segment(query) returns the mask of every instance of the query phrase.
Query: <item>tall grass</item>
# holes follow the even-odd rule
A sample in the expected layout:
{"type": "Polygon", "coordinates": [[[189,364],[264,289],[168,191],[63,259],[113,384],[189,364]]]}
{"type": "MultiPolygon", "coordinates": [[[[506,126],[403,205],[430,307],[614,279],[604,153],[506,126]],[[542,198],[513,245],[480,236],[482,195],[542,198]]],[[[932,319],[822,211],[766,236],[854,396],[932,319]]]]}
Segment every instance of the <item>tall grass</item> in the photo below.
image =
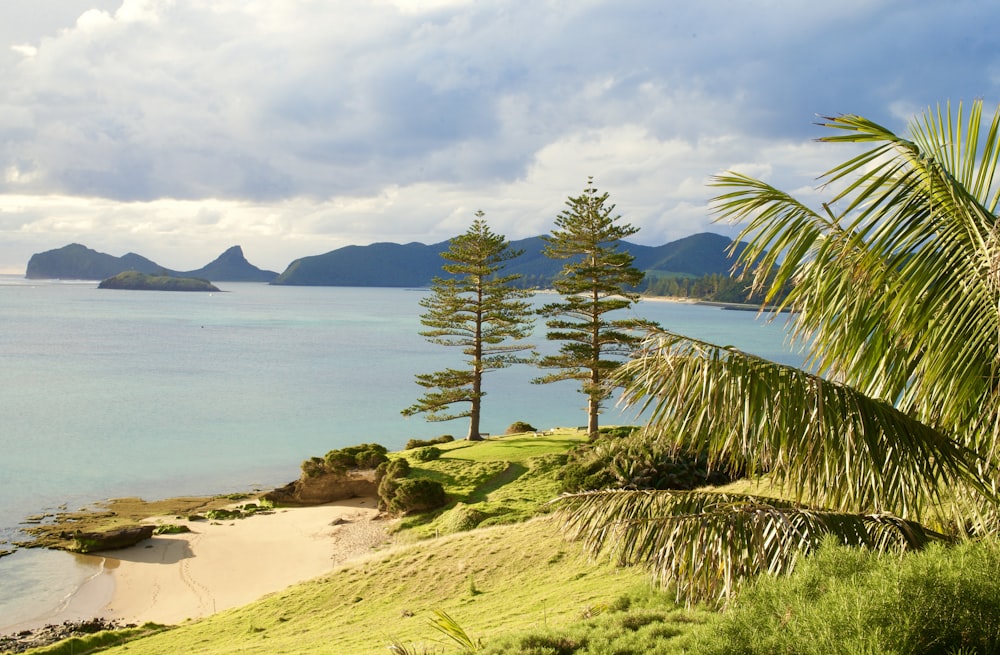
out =
{"type": "Polygon", "coordinates": [[[783,578],[762,578],[745,590],[728,609],[715,617],[706,627],[692,652],[701,655],[770,655],[775,653],[803,655],[913,654],[928,655],[984,654],[1000,652],[1000,543],[990,540],[948,547],[937,545],[903,556],[880,555],[827,543],[814,555],[805,559],[793,575],[783,578]]]}

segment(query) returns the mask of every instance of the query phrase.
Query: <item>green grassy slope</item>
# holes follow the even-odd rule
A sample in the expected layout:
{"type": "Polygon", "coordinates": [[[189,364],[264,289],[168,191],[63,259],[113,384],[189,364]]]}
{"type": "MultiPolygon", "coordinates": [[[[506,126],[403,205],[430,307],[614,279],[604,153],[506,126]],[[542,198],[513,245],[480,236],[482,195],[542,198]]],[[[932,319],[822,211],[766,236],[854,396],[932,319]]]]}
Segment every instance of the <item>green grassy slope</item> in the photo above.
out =
{"type": "MultiPolygon", "coordinates": [[[[438,642],[442,637],[429,623],[435,609],[445,610],[472,635],[488,643],[500,635],[565,629],[612,606],[624,607],[623,598],[655,598],[655,603],[670,606],[670,599],[652,590],[647,573],[638,569],[620,569],[607,562],[590,561],[577,545],[564,541],[555,522],[547,517],[523,520],[544,510],[544,504],[559,493],[555,473],[560,455],[585,438],[581,433],[570,431],[546,437],[518,435],[476,443],[460,441],[442,445],[442,459],[414,464],[414,475],[427,475],[444,481],[453,502],[437,513],[405,520],[397,538],[398,544],[341,567],[327,575],[244,606],[100,652],[157,654],[196,653],[385,653],[391,641],[424,646],[434,652],[454,652],[438,642]],[[473,508],[498,525],[449,534],[456,529],[455,517],[473,508]]],[[[280,566],[280,562],[261,562],[261,566],[280,566]]]]}
{"type": "Polygon", "coordinates": [[[184,625],[105,652],[110,653],[141,652],[145,654],[213,653],[384,653],[391,640],[431,644],[438,635],[427,621],[437,607],[449,613],[472,635],[484,638],[507,632],[569,625],[580,620],[593,607],[610,604],[623,595],[647,593],[649,578],[640,570],[620,570],[587,560],[575,545],[564,542],[550,519],[540,519],[524,524],[481,529],[393,548],[341,567],[328,575],[265,598],[247,606],[184,625]]]}

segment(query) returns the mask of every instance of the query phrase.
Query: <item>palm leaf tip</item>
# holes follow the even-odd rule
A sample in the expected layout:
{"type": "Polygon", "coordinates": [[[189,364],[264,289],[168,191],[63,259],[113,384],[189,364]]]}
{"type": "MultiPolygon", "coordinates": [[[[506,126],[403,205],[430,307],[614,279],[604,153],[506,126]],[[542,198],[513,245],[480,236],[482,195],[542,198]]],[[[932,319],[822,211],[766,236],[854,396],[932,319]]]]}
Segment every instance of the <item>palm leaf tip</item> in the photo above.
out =
{"type": "Polygon", "coordinates": [[[917,549],[944,537],[916,523],[886,514],[868,515],[814,510],[793,502],[754,496],[698,491],[631,491],[615,490],[566,495],[554,501],[568,537],[581,541],[593,555],[608,555],[621,565],[648,565],[663,586],[675,589],[679,601],[686,603],[723,603],[745,581],[760,574],[781,575],[790,572],[799,558],[815,550],[823,539],[833,536],[841,544],[893,552],[917,549]]]}

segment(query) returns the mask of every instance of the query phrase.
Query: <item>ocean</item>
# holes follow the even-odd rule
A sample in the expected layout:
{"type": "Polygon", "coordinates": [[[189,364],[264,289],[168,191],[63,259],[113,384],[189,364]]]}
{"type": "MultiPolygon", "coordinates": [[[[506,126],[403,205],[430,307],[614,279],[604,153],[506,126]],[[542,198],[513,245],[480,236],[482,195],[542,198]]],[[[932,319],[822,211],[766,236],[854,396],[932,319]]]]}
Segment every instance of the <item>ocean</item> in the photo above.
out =
{"type": "MultiPolygon", "coordinates": [[[[301,460],[360,442],[379,442],[392,450],[401,448],[408,439],[465,434],[466,422],[429,423],[420,417],[405,418],[399,413],[422,393],[413,376],[460,363],[459,350],[427,343],[419,334],[419,301],[428,290],[338,287],[291,287],[244,283],[218,283],[224,293],[178,293],[99,290],[96,283],[28,280],[0,275],[0,551],[16,538],[25,518],[63,508],[76,509],[112,497],[139,496],[147,499],[267,489],[297,479],[301,460]]],[[[98,559],[58,552],[23,549],[0,559],[0,630],[55,614],[86,578],[98,574],[98,559]]],[[[769,322],[752,312],[661,301],[642,301],[630,311],[674,331],[738,348],[785,363],[800,365],[803,357],[787,347],[784,316],[769,322]]],[[[482,430],[499,435],[512,421],[527,421],[539,429],[585,425],[584,397],[572,382],[533,386],[537,370],[522,365],[486,375],[482,430]]],[[[601,419],[604,424],[636,423],[636,417],[611,406],[601,419]]],[[[535,343],[542,352],[555,350],[538,322],[535,343]]]]}

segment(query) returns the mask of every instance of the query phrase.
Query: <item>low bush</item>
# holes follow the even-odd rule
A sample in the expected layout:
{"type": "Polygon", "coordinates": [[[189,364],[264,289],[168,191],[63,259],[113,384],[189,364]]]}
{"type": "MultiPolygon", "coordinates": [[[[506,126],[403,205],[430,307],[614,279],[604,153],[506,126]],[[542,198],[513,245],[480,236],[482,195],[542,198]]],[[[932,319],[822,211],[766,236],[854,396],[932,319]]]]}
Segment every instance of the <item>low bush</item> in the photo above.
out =
{"type": "Polygon", "coordinates": [[[530,432],[537,432],[536,428],[524,421],[517,421],[513,423],[506,429],[505,434],[514,434],[530,432]]]}
{"type": "Polygon", "coordinates": [[[432,461],[440,458],[442,454],[442,450],[434,446],[425,446],[414,451],[411,455],[413,459],[419,462],[423,462],[432,461]]]}
{"type": "Polygon", "coordinates": [[[327,468],[333,471],[339,470],[372,469],[384,462],[388,461],[387,450],[384,446],[374,443],[367,443],[329,451],[324,458],[327,468]]]}
{"type": "Polygon", "coordinates": [[[403,514],[427,511],[444,506],[448,502],[443,485],[439,482],[426,478],[404,478],[398,480],[394,494],[388,504],[389,511],[394,513],[403,514]]]}
{"type": "Polygon", "coordinates": [[[399,458],[384,462],[376,468],[376,479],[378,498],[378,506],[380,510],[387,511],[396,492],[400,480],[405,478],[410,472],[411,468],[408,460],[404,458],[399,458]]]}
{"type": "Polygon", "coordinates": [[[793,575],[781,578],[763,578],[743,591],[732,606],[710,622],[693,652],[703,655],[794,653],[803,655],[871,653],[940,655],[1000,652],[1000,545],[994,540],[951,546],[934,545],[921,552],[904,555],[881,555],[837,545],[831,538],[813,555],[804,559],[793,575]]]}
{"type": "Polygon", "coordinates": [[[437,438],[428,440],[416,439],[412,439],[408,440],[403,450],[408,450],[447,443],[453,442],[455,438],[451,435],[443,435],[437,438]]]}
{"type": "Polygon", "coordinates": [[[388,461],[387,450],[384,446],[374,443],[366,443],[339,449],[330,450],[323,458],[313,457],[302,462],[301,467],[304,476],[308,478],[328,474],[342,474],[352,470],[367,469],[374,469],[384,462],[388,461]]]}
{"type": "Polygon", "coordinates": [[[562,491],[570,493],[607,488],[688,490],[707,485],[720,485],[730,483],[734,478],[734,472],[709,467],[704,457],[658,449],[638,440],[629,439],[626,432],[603,434],[596,441],[581,445],[570,452],[566,465],[558,475],[562,491]]]}

